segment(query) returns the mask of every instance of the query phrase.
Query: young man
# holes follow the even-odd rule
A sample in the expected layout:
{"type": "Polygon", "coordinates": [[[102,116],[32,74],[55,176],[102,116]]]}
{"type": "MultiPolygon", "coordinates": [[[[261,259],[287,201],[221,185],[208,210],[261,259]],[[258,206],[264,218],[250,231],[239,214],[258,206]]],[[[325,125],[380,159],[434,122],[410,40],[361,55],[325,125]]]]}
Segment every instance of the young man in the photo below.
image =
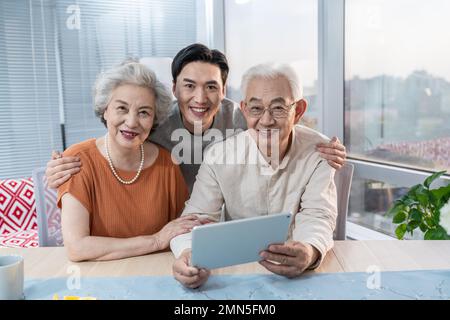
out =
{"type": "MultiPolygon", "coordinates": [[[[241,102],[241,109],[246,119],[249,130],[238,134],[212,146],[206,152],[190,197],[183,212],[183,216],[195,214],[212,221],[219,221],[223,211],[225,220],[231,220],[291,211],[295,215],[290,230],[289,241],[283,244],[272,244],[264,251],[260,253],[262,265],[270,271],[290,278],[300,275],[304,270],[318,267],[328,251],[333,245],[333,231],[336,225],[337,209],[337,199],[334,181],[334,170],[320,155],[314,146],[318,143],[328,141],[328,138],[313,130],[297,124],[306,110],[307,103],[302,96],[302,91],[295,73],[291,68],[285,65],[259,65],[252,68],[243,76],[242,85],[245,100],[241,102]]],[[[190,266],[191,248],[191,234],[187,233],[172,239],[170,245],[177,259],[173,266],[173,272],[176,279],[185,286],[195,288],[207,281],[210,271],[190,266]]]]}
{"type": "MultiPolygon", "coordinates": [[[[158,144],[171,151],[173,156],[180,162],[180,166],[190,192],[192,188],[203,157],[203,151],[211,143],[225,138],[236,133],[235,130],[247,130],[247,124],[237,104],[225,97],[226,91],[226,82],[229,70],[227,59],[224,54],[217,50],[212,50],[201,44],[192,44],[179,51],[172,62],[173,92],[177,100],[173,105],[170,117],[156,128],[149,138],[153,142],[158,144]]],[[[56,188],[66,181],[80,170],[81,164],[76,157],[61,157],[56,151],[52,155],[52,160],[48,162],[46,173],[50,187],[56,188]]],[[[346,156],[345,148],[336,137],[330,141],[318,144],[318,149],[331,166],[338,169],[344,164],[346,156]]]]}

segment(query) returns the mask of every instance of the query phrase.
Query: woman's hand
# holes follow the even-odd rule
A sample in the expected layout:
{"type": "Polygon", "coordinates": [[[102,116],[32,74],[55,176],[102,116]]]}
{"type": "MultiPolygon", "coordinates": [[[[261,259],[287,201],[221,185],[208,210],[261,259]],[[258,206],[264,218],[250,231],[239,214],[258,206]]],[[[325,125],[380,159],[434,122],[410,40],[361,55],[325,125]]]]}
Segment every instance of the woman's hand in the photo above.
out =
{"type": "Polygon", "coordinates": [[[163,250],[168,248],[171,239],[179,235],[190,232],[193,227],[202,225],[202,223],[198,217],[193,214],[188,214],[190,215],[183,216],[172,221],[165,225],[159,232],[154,235],[157,245],[158,250],[163,250]]]}

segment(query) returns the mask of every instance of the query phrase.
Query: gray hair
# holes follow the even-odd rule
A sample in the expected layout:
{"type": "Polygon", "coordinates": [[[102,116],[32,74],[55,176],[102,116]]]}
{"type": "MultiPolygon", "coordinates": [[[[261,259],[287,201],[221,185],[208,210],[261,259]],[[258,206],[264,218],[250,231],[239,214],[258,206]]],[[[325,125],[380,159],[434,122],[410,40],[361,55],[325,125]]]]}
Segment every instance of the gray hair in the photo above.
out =
{"type": "Polygon", "coordinates": [[[110,101],[113,90],[122,85],[129,84],[151,89],[155,96],[155,116],[153,129],[167,118],[169,114],[172,101],[171,94],[164,84],[157,79],[155,73],[135,59],[127,59],[119,65],[100,73],[97,78],[93,89],[94,105],[94,110],[96,114],[106,126],[106,122],[103,117],[106,108],[110,101]]]}
{"type": "Polygon", "coordinates": [[[303,91],[301,83],[299,78],[296,72],[290,65],[286,64],[264,63],[252,67],[246,71],[242,77],[241,86],[241,92],[244,98],[245,97],[250,81],[256,78],[270,79],[274,79],[281,76],[287,79],[289,83],[291,91],[294,101],[297,101],[303,98],[303,91]]]}

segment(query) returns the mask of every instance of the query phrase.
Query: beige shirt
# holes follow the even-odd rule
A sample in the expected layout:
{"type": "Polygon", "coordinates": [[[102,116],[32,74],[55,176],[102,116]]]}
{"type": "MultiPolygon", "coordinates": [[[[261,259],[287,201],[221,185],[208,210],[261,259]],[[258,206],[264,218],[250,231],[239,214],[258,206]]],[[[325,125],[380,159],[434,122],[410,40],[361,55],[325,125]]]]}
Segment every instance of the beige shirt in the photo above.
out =
{"type": "MultiPolygon", "coordinates": [[[[313,268],[319,266],[328,250],[333,247],[333,231],[336,225],[337,209],[337,199],[334,178],[335,170],[314,150],[317,143],[330,141],[327,137],[307,127],[296,125],[293,130],[293,136],[289,150],[279,165],[274,169],[266,162],[248,131],[243,132],[211,146],[206,152],[205,157],[197,176],[190,199],[186,202],[186,206],[182,215],[193,214],[203,214],[216,221],[225,220],[225,221],[286,212],[295,214],[289,233],[289,239],[311,244],[322,254],[313,268]]],[[[191,247],[191,234],[187,233],[173,238],[170,245],[175,256],[179,257],[182,251],[191,247]]]]}

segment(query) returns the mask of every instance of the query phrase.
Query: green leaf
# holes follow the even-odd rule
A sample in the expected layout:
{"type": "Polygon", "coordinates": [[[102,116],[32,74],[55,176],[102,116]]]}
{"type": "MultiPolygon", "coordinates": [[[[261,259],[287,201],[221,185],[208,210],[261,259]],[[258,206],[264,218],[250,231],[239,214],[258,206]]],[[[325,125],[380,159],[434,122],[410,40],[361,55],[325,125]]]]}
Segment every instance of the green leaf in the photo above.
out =
{"type": "Polygon", "coordinates": [[[413,221],[416,221],[420,223],[423,219],[423,213],[417,209],[415,208],[411,211],[410,215],[410,219],[413,221]]]}
{"type": "Polygon", "coordinates": [[[423,221],[419,226],[420,230],[425,233],[428,229],[428,227],[423,221]]]}
{"type": "Polygon", "coordinates": [[[420,225],[420,221],[410,221],[407,225],[407,231],[412,233],[413,229],[414,230],[420,225]]]}
{"type": "Polygon", "coordinates": [[[387,215],[392,216],[396,215],[398,212],[403,210],[404,209],[404,205],[403,204],[399,202],[399,203],[394,202],[394,204],[389,210],[387,213],[387,215]]]}
{"type": "Polygon", "coordinates": [[[450,192],[449,192],[445,194],[444,194],[441,199],[442,204],[445,204],[449,202],[450,200],[450,192]]]}
{"type": "Polygon", "coordinates": [[[421,206],[422,205],[424,207],[428,206],[429,200],[429,190],[422,187],[416,190],[416,195],[418,200],[421,206]]]}
{"type": "Polygon", "coordinates": [[[440,216],[440,209],[436,208],[434,208],[432,212],[432,218],[434,222],[435,225],[438,226],[439,226],[440,216]]]}
{"type": "Polygon", "coordinates": [[[426,178],[424,182],[424,186],[427,188],[429,188],[432,182],[447,172],[445,171],[439,171],[441,172],[437,172],[426,178]]]}
{"type": "Polygon", "coordinates": [[[439,200],[433,192],[435,190],[428,190],[428,192],[429,202],[435,205],[437,205],[438,204],[440,199],[439,200]]]}
{"type": "Polygon", "coordinates": [[[402,240],[406,231],[407,226],[406,224],[402,224],[400,225],[396,228],[395,233],[398,239],[402,240]]]}
{"type": "Polygon", "coordinates": [[[447,201],[443,198],[450,195],[450,183],[449,185],[435,189],[430,190],[430,191],[435,199],[434,203],[438,203],[442,198],[444,201],[447,201]]]}
{"type": "Polygon", "coordinates": [[[425,220],[427,224],[429,227],[430,228],[434,228],[436,224],[435,223],[434,219],[430,217],[426,217],[425,220]]]}
{"type": "Polygon", "coordinates": [[[407,217],[406,213],[404,211],[400,211],[394,216],[393,221],[393,223],[397,224],[401,223],[405,221],[407,217]]]}
{"type": "Polygon", "coordinates": [[[416,198],[411,197],[409,198],[408,198],[404,200],[404,204],[407,206],[412,206],[420,203],[415,199],[416,198]]]}
{"type": "Polygon", "coordinates": [[[447,240],[448,236],[446,232],[441,226],[437,226],[436,228],[428,230],[425,234],[424,237],[425,240],[447,240]]]}
{"type": "Polygon", "coordinates": [[[408,194],[415,194],[417,190],[417,189],[422,188],[424,187],[420,184],[418,184],[413,186],[409,189],[408,194]]]}

